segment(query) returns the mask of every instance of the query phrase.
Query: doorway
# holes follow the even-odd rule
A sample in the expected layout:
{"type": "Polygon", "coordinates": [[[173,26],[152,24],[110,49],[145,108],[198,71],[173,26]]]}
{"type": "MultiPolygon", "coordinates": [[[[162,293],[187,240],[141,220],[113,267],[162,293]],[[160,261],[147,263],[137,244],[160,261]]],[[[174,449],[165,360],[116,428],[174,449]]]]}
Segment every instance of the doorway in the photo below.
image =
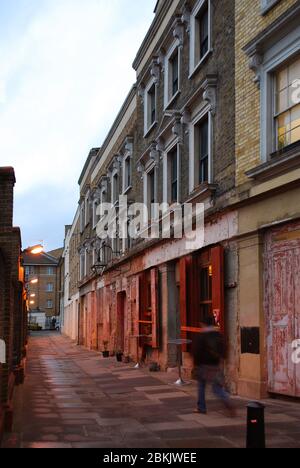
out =
{"type": "Polygon", "coordinates": [[[120,292],[117,296],[117,325],[116,348],[115,352],[120,352],[124,353],[125,351],[125,314],[127,303],[127,299],[126,292],[120,292]]]}
{"type": "Polygon", "coordinates": [[[270,393],[275,393],[295,397],[300,397],[300,367],[293,360],[293,343],[300,338],[300,223],[290,225],[280,229],[276,229],[267,234],[265,246],[265,305],[267,324],[268,389],[270,393]]]}

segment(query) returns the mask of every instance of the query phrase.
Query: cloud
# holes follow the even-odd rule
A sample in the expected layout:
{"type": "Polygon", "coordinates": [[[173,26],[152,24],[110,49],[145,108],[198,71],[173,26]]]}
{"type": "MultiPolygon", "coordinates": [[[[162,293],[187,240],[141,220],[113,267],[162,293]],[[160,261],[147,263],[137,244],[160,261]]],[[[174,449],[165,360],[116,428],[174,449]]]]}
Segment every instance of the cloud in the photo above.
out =
{"type": "MultiPolygon", "coordinates": [[[[0,165],[14,165],[17,174],[16,197],[17,207],[23,205],[22,197],[34,206],[34,199],[30,202],[30,194],[36,194],[36,187],[47,187],[49,197],[59,206],[61,198],[60,193],[67,187],[73,193],[84,162],[91,147],[100,146],[135,78],[131,65],[132,61],[152,18],[155,0],[130,0],[130,9],[126,0],[31,0],[31,15],[21,19],[23,7],[25,16],[26,2],[22,0],[14,0],[20,6],[17,18],[14,23],[15,9],[6,14],[6,22],[11,20],[10,41],[0,34],[0,165]]],[[[65,223],[70,222],[77,200],[70,200],[69,211],[66,215],[65,223]]],[[[0,2],[0,16],[3,6],[0,2]]],[[[22,220],[16,216],[16,223],[22,220]]],[[[26,236],[29,228],[25,228],[26,236]]]]}

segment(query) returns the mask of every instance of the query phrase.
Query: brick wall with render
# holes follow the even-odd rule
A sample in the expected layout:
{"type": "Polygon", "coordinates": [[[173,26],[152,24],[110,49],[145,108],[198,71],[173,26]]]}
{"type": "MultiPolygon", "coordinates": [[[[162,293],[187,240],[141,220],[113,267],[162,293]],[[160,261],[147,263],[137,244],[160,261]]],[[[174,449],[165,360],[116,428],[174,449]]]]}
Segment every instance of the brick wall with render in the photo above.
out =
{"type": "Polygon", "coordinates": [[[265,16],[261,15],[261,4],[260,0],[236,0],[236,45],[235,49],[236,71],[236,82],[235,86],[236,92],[236,182],[238,186],[250,181],[244,173],[260,164],[260,92],[257,86],[253,81],[254,75],[253,71],[249,69],[249,59],[242,48],[289,8],[296,3],[296,0],[287,0],[281,1],[270,10],[265,16]]]}
{"type": "Polygon", "coordinates": [[[21,243],[20,229],[12,227],[13,211],[13,192],[15,181],[15,176],[12,168],[0,168],[0,338],[5,341],[6,347],[6,364],[0,364],[0,441],[4,430],[11,430],[12,426],[13,412],[12,404],[13,392],[15,384],[22,383],[24,378],[24,363],[26,339],[26,309],[24,283],[24,272],[20,265],[21,243]]]}

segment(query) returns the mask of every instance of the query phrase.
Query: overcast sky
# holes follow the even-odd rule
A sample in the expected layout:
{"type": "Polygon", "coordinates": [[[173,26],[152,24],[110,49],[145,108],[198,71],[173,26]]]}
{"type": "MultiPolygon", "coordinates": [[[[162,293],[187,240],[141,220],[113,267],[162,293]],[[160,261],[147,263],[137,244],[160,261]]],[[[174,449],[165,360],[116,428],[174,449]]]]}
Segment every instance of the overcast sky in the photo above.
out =
{"type": "Polygon", "coordinates": [[[72,223],[79,197],[77,181],[90,148],[101,146],[104,139],[135,79],[132,63],[136,53],[153,18],[153,12],[156,0],[0,0],[0,166],[14,166],[16,172],[17,182],[15,190],[15,225],[21,226],[24,247],[43,241],[47,250],[58,247],[63,243],[64,225],[72,223]]]}

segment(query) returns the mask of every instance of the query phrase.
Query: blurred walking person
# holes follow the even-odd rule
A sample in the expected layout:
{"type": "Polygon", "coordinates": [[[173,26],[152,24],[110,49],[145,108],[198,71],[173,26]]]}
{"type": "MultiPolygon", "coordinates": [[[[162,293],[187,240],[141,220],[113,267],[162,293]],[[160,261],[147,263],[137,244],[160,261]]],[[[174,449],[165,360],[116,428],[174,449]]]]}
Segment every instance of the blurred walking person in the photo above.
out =
{"type": "Polygon", "coordinates": [[[212,385],[212,389],[214,393],[223,403],[228,410],[231,417],[234,417],[234,411],[229,394],[225,389],[224,375],[223,368],[223,364],[225,357],[225,343],[223,335],[215,327],[215,318],[212,316],[206,318],[202,324],[202,331],[195,339],[193,343],[193,348],[194,364],[197,370],[198,386],[198,399],[196,413],[203,414],[207,414],[206,395],[206,390],[207,384],[212,385]]]}

